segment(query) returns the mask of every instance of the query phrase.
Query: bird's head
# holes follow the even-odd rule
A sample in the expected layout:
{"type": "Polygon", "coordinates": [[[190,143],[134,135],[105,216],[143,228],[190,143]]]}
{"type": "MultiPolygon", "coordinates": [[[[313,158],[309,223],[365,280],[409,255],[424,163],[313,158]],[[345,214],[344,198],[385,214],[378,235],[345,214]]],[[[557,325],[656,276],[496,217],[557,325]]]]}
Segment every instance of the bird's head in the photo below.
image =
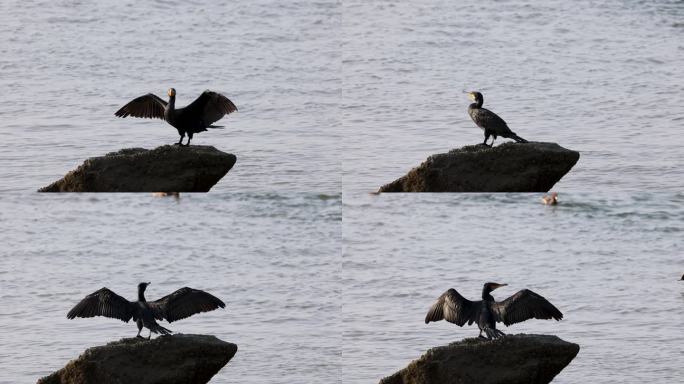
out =
{"type": "Polygon", "coordinates": [[[493,282],[489,282],[484,284],[484,290],[490,292],[501,287],[506,286],[508,285],[506,284],[501,284],[493,282]]]}
{"type": "Polygon", "coordinates": [[[468,98],[473,101],[477,102],[481,100],[482,100],[483,97],[481,93],[476,91],[472,91],[468,93],[468,98]]]}
{"type": "Polygon", "coordinates": [[[176,90],[173,88],[169,88],[168,92],[168,96],[171,97],[175,97],[176,93],[176,90]]]}
{"type": "Polygon", "coordinates": [[[139,282],[138,289],[139,291],[144,292],[147,287],[147,286],[151,284],[150,282],[141,282],[140,284],[139,282]]]}

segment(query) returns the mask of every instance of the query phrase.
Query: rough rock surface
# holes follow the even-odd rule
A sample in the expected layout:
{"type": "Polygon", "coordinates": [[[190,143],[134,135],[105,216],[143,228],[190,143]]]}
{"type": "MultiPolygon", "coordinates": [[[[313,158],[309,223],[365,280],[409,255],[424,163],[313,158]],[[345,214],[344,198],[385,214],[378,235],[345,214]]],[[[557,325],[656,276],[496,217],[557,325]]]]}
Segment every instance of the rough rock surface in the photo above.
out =
{"type": "Polygon", "coordinates": [[[407,367],[392,375],[381,380],[379,384],[519,384],[523,383],[536,384],[548,383],[569,364],[581,349],[577,344],[566,342],[555,336],[545,335],[511,335],[495,340],[486,340],[474,338],[431,349],[418,359],[410,363],[407,367]]]}
{"type": "Polygon", "coordinates": [[[530,142],[532,143],[505,143],[492,148],[482,145],[472,145],[452,150],[448,153],[432,155],[424,162],[399,179],[380,188],[379,192],[547,192],[574,166],[580,157],[579,152],[566,149],[554,143],[530,142]]]}
{"type": "Polygon", "coordinates": [[[89,348],[76,359],[72,360],[63,368],[48,376],[38,380],[38,384],[121,384],[125,383],[148,384],[181,384],[207,383],[237,352],[237,345],[222,341],[213,336],[205,335],[177,335],[161,336],[150,340],[138,338],[127,338],[101,346],[89,348]]]}
{"type": "Polygon", "coordinates": [[[90,158],[77,168],[49,186],[39,189],[39,192],[207,192],[232,168],[236,161],[236,156],[218,150],[211,146],[183,146],[165,145],[152,150],[140,148],[123,149],[103,156],[90,158]]]}

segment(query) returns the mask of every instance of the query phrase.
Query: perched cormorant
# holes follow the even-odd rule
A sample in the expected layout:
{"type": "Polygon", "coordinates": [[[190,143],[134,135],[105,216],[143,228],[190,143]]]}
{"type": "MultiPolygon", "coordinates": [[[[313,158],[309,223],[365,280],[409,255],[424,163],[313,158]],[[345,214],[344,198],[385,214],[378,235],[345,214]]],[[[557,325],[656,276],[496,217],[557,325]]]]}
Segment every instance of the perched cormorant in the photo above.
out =
{"type": "Polygon", "coordinates": [[[548,205],[557,205],[558,201],[558,197],[557,199],[558,194],[557,192],[553,192],[549,195],[544,195],[542,198],[542,200],[543,204],[548,205]]]}
{"type": "Polygon", "coordinates": [[[146,301],[144,293],[150,282],[143,282],[138,285],[138,301],[132,302],[127,300],[105,287],[87,296],[67,313],[67,318],[103,316],[122,320],[127,323],[131,318],[136,321],[138,329],[137,337],[141,337],[140,333],[143,327],[150,329],[149,339],[152,332],[164,335],[173,332],[159,325],[156,321],[165,319],[170,323],[190,316],[197,313],[211,311],[218,308],[224,308],[225,304],[214,296],[206,292],[186,287],[180,289],[158,300],[150,302],[146,301]]]}
{"type": "Polygon", "coordinates": [[[114,115],[123,118],[130,116],[144,118],[161,118],[177,129],[180,136],[178,145],[182,145],[183,138],[188,134],[187,146],[195,133],[205,131],[209,128],[222,128],[224,127],[211,125],[227,114],[237,111],[237,107],[226,97],[218,93],[206,89],[195,101],[183,108],[175,108],[175,100],[176,92],[174,88],[169,88],[168,93],[169,99],[168,103],[152,93],[138,97],[127,104],[117,111],[114,115]]]}
{"type": "Polygon", "coordinates": [[[476,323],[481,331],[479,337],[484,338],[482,334],[483,330],[488,338],[497,338],[506,334],[496,329],[496,322],[502,322],[507,326],[533,318],[540,319],[551,319],[560,320],[563,316],[561,312],[543,297],[527,289],[522,290],[503,301],[497,303],[490,293],[497,288],[508,285],[489,282],[484,284],[481,301],[470,301],[461,296],[454,288],[450,289],[440,296],[427,313],[425,323],[444,319],[459,326],[476,323]]]}
{"type": "Polygon", "coordinates": [[[482,108],[483,102],[483,95],[479,92],[470,92],[467,97],[476,102],[469,105],[468,112],[473,121],[482,129],[483,129],[485,138],[483,144],[487,146],[487,141],[491,135],[493,138],[490,146],[493,146],[494,142],[498,136],[514,139],[516,142],[525,143],[528,141],[518,136],[510,130],[505,121],[497,115],[486,108],[482,108]]]}

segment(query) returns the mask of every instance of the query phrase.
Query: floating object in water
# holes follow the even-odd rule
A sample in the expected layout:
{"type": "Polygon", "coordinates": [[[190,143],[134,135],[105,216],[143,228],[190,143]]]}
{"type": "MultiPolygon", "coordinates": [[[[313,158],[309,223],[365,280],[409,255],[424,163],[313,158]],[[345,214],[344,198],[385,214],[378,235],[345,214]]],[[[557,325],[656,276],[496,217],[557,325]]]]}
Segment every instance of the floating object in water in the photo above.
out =
{"type": "Polygon", "coordinates": [[[558,198],[557,200],[558,193],[554,192],[553,191],[550,195],[546,195],[542,197],[542,200],[543,204],[548,205],[557,205],[558,203],[558,198]]]}

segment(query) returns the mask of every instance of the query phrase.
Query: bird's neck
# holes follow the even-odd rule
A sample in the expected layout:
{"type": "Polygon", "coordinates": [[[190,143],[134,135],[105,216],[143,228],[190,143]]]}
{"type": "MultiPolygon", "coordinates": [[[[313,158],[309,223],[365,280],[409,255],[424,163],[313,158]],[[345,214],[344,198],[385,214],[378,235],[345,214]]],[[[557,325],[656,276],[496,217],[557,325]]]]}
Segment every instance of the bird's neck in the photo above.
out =
{"type": "Polygon", "coordinates": [[[173,124],[175,116],[175,96],[170,96],[169,101],[165,108],[164,113],[164,119],[168,122],[172,124],[173,124]]]}
{"type": "Polygon", "coordinates": [[[475,103],[470,104],[470,108],[481,108],[483,104],[483,100],[476,100],[475,103]]]}
{"type": "Polygon", "coordinates": [[[482,300],[485,301],[494,301],[494,299],[490,292],[492,291],[485,289],[483,289],[482,294],[482,300]]]}
{"type": "Polygon", "coordinates": [[[146,302],[146,300],[144,294],[144,289],[139,289],[138,294],[138,301],[145,302],[146,302]]]}

